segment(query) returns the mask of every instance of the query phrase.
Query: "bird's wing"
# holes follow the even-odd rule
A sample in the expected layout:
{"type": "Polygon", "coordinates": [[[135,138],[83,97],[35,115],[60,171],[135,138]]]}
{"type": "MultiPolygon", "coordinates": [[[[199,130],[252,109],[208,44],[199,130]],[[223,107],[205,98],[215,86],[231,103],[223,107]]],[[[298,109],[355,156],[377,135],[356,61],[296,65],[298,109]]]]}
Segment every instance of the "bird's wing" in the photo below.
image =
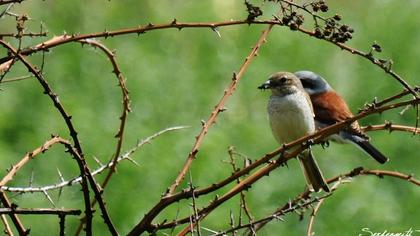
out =
{"type": "MultiPolygon", "coordinates": [[[[339,95],[332,91],[326,93],[316,94],[311,96],[312,103],[315,111],[315,119],[319,122],[327,125],[331,125],[336,123],[347,119],[353,117],[353,115],[346,103],[339,95]]],[[[368,140],[368,136],[361,130],[360,126],[356,120],[346,129],[350,134],[358,136],[368,140]]]]}
{"type": "Polygon", "coordinates": [[[330,125],[344,120],[352,117],[353,115],[349,109],[347,105],[343,99],[334,92],[327,92],[329,93],[324,93],[312,95],[311,98],[315,113],[316,118],[319,122],[330,125]]]}

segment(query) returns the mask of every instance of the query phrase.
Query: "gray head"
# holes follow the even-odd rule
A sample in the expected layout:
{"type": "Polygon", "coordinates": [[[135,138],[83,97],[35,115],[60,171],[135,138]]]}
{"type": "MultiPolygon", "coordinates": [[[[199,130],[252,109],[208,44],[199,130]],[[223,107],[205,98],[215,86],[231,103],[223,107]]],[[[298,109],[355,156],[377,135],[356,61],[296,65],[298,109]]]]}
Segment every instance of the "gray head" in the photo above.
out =
{"type": "Polygon", "coordinates": [[[294,93],[300,90],[304,91],[301,81],[292,73],[288,72],[277,72],[269,77],[269,80],[268,80],[260,86],[257,88],[262,89],[271,89],[273,95],[282,96],[289,94],[294,93]]]}
{"type": "Polygon", "coordinates": [[[309,71],[298,71],[294,73],[300,80],[306,92],[310,95],[312,95],[328,91],[332,91],[333,90],[326,80],[319,75],[313,72],[309,71]]]}

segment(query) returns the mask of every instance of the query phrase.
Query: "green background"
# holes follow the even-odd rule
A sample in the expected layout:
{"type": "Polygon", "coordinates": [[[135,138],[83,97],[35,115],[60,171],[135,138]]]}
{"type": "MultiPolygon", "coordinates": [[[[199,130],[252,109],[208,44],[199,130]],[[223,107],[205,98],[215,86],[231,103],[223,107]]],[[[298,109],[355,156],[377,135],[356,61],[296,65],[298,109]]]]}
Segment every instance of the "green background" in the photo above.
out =
{"type": "MultiPolygon", "coordinates": [[[[260,25],[241,25],[220,28],[221,39],[211,29],[171,29],[149,32],[139,36],[132,34],[98,40],[115,51],[123,74],[127,79],[133,113],[129,113],[123,149],[127,150],[139,140],[169,126],[186,125],[191,128],[163,135],[131,156],[141,165],[136,166],[128,162],[121,163],[104,194],[111,217],[120,233],[126,234],[159,199],[161,195],[174,179],[185,160],[201,127],[200,120],[206,120],[232,78],[266,26],[260,25]]],[[[367,102],[388,97],[403,90],[398,82],[365,59],[348,53],[329,43],[277,26],[252,62],[226,106],[228,110],[222,113],[205,138],[191,170],[194,185],[205,187],[230,175],[232,167],[224,161],[229,159],[227,151],[229,146],[251,159],[256,159],[278,147],[269,129],[266,113],[266,104],[269,93],[258,91],[257,87],[276,71],[312,70],[322,75],[347,101],[354,113],[367,102]]],[[[44,75],[72,117],[92,170],[98,166],[93,160],[93,156],[105,162],[113,155],[116,143],[114,136],[118,128],[121,109],[121,94],[108,59],[98,50],[75,42],[51,49],[45,56],[44,75]]],[[[32,46],[56,35],[99,32],[133,27],[150,23],[169,23],[175,18],[180,22],[215,22],[247,18],[246,8],[242,1],[218,0],[214,1],[26,1],[12,8],[12,12],[31,16],[26,26],[33,32],[37,32],[42,21],[49,33],[47,38],[24,38],[23,46],[32,46]]],[[[358,235],[365,226],[376,232],[402,232],[411,228],[420,230],[420,188],[401,180],[388,178],[362,177],[340,187],[324,204],[318,213],[314,229],[317,235],[358,235]]],[[[419,84],[418,75],[420,1],[373,0],[368,2],[358,1],[330,1],[330,11],[324,16],[342,15],[342,21],[355,29],[354,38],[347,44],[366,52],[376,40],[384,48],[379,57],[394,60],[393,69],[412,85],[419,84]]],[[[37,81],[32,79],[0,85],[0,155],[1,175],[7,174],[6,169],[23,157],[25,153],[38,147],[54,133],[70,140],[65,124],[37,81]]],[[[374,169],[394,170],[419,176],[419,137],[408,133],[379,131],[369,133],[375,146],[391,158],[383,167],[353,146],[332,144],[325,150],[317,146],[314,151],[326,178],[345,173],[358,166],[374,169]]],[[[292,199],[304,189],[304,180],[297,161],[289,161],[289,168],[279,168],[253,186],[246,194],[250,209],[256,219],[269,215],[275,209],[292,199]]],[[[79,174],[76,164],[58,145],[28,163],[8,185],[13,186],[27,186],[32,172],[34,177],[33,186],[40,186],[59,182],[57,167],[67,180],[79,174]]],[[[302,222],[295,213],[284,216],[285,222],[274,221],[260,231],[260,235],[305,235],[310,213],[308,209],[302,222]]],[[[229,211],[238,219],[239,198],[235,197],[221,206],[203,221],[202,226],[217,231],[229,228],[229,211]]],[[[402,108],[367,117],[359,122],[363,125],[391,122],[414,127],[416,114],[412,107],[400,116],[402,108]]],[[[25,226],[30,226],[32,235],[58,234],[58,218],[53,216],[22,216],[25,226]]],[[[80,186],[66,187],[59,198],[58,190],[50,193],[57,207],[84,209],[80,186]]],[[[53,207],[42,194],[9,195],[21,207],[53,207]]],[[[190,201],[181,201],[163,212],[155,222],[173,219],[179,210],[180,218],[191,213],[190,201]]],[[[4,17],[0,22],[0,32],[15,32],[15,23],[13,17],[4,17]]],[[[104,235],[108,230],[97,212],[94,219],[94,235],[104,235]]],[[[27,70],[18,62],[5,79],[27,74],[27,70]]],[[[269,19],[277,10],[276,4],[265,2],[263,19],[269,19]]],[[[77,217],[68,217],[66,230],[71,235],[77,224],[77,217]]],[[[204,207],[215,195],[211,194],[197,199],[199,207],[204,207]]],[[[28,58],[31,62],[40,66],[43,56],[39,53],[28,58]]],[[[311,18],[307,15],[305,27],[312,27],[311,18]]],[[[230,185],[216,193],[222,195],[234,185],[230,185]]],[[[7,52],[2,48],[0,51],[2,58],[7,52]]],[[[6,39],[17,45],[16,40],[6,39]]],[[[99,182],[104,175],[96,177],[99,182]]]]}

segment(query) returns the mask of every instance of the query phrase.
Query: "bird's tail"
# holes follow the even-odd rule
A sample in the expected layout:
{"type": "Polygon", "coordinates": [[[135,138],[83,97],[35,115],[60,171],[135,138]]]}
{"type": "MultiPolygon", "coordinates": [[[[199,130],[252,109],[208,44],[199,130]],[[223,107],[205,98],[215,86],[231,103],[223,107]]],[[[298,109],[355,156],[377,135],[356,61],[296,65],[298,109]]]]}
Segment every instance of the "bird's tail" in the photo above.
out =
{"type": "Polygon", "coordinates": [[[354,143],[357,145],[364,151],[377,161],[382,164],[383,164],[388,161],[388,158],[386,157],[378,150],[373,146],[371,145],[369,141],[365,140],[356,140],[354,143]]]}
{"type": "Polygon", "coordinates": [[[325,192],[330,192],[330,190],[324,178],[312,153],[310,149],[307,149],[309,150],[305,150],[299,157],[299,160],[304,173],[305,178],[309,187],[309,189],[313,190],[317,192],[322,188],[325,192]]]}

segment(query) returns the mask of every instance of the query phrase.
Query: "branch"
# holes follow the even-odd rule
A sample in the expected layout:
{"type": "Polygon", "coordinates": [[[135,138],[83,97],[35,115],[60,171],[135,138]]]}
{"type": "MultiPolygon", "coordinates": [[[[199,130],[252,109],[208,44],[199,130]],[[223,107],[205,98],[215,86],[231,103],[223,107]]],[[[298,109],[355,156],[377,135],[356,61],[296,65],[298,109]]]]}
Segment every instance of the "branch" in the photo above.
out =
{"type": "Polygon", "coordinates": [[[0,80],[0,84],[8,83],[24,80],[29,79],[33,77],[34,76],[29,75],[27,76],[22,76],[14,78],[0,80]]]}
{"type": "MultiPolygon", "coordinates": [[[[314,206],[309,220],[307,232],[307,236],[312,236],[316,233],[313,232],[313,228],[316,215],[322,204],[323,204],[326,199],[326,197],[325,197],[316,202],[315,208],[314,206]]],[[[331,191],[334,192],[343,181],[338,181],[332,186],[331,191]]]]}
{"type": "MultiPolygon", "coordinates": [[[[12,213],[9,214],[9,215],[19,234],[20,235],[28,235],[30,230],[25,228],[20,219],[16,214],[12,213]]],[[[0,199],[3,206],[9,208],[11,208],[16,205],[11,202],[10,201],[5,193],[1,191],[0,194],[0,199]]]]}
{"type": "Polygon", "coordinates": [[[20,3],[24,1],[25,0],[0,0],[0,5],[4,5],[14,3],[20,3]]]}
{"type": "MultiPolygon", "coordinates": [[[[342,181],[343,179],[356,177],[365,175],[363,176],[371,175],[376,176],[382,179],[385,176],[401,179],[416,185],[420,187],[420,180],[416,179],[411,175],[404,174],[396,171],[376,170],[367,170],[362,167],[358,167],[347,173],[340,175],[334,177],[327,180],[328,185],[329,184],[342,181]]],[[[282,216],[287,209],[298,204],[302,200],[307,199],[311,197],[311,193],[308,190],[298,195],[293,201],[292,201],[285,204],[279,208],[270,215],[282,216]]],[[[267,220],[261,221],[257,224],[254,224],[254,230],[257,231],[263,227],[274,218],[267,218],[267,220]]],[[[250,236],[251,232],[247,234],[250,236]]]]}
{"type": "Polygon", "coordinates": [[[166,195],[168,196],[174,193],[176,189],[184,178],[184,177],[193,161],[196,157],[202,142],[209,129],[215,122],[219,113],[224,111],[224,105],[228,99],[233,93],[239,81],[242,77],[252,60],[257,54],[261,46],[265,42],[268,35],[271,31],[273,25],[270,25],[262,34],[253,48],[249,54],[245,59],[243,63],[240,68],[238,74],[234,73],[230,84],[228,86],[224,91],[224,93],[219,102],[215,107],[207,121],[203,124],[200,133],[196,136],[196,140],[192,148],[182,169],[172,185],[168,188],[166,195]]]}
{"type": "MultiPolygon", "coordinates": [[[[78,161],[81,172],[82,180],[82,187],[84,195],[85,204],[85,208],[86,214],[91,217],[86,224],[86,231],[87,235],[91,235],[92,211],[90,207],[89,191],[85,177],[85,172],[84,167],[80,165],[80,159],[84,160],[83,154],[79,140],[77,136],[77,133],[71,121],[71,116],[67,114],[59,99],[57,95],[52,92],[51,88],[47,82],[43,77],[42,73],[37,69],[30,63],[19,53],[10,45],[6,42],[0,39],[0,44],[7,49],[26,66],[31,73],[35,76],[41,85],[44,89],[44,94],[48,95],[52,101],[54,105],[59,111],[61,115],[65,121],[70,132],[70,136],[72,137],[75,144],[76,150],[72,152],[78,161]]],[[[62,143],[70,147],[70,150],[73,150],[71,144],[66,142],[62,143]]],[[[10,208],[10,206],[6,206],[10,208]]]]}
{"type": "MultiPolygon", "coordinates": [[[[1,191],[15,192],[20,193],[24,193],[45,192],[50,191],[56,189],[60,189],[67,186],[72,186],[81,182],[83,177],[79,176],[73,178],[69,180],[64,180],[59,183],[51,185],[39,187],[17,187],[1,186],[1,191]]],[[[135,146],[126,152],[119,156],[117,162],[120,162],[124,160],[130,160],[131,162],[130,156],[141,147],[143,146],[164,133],[187,128],[186,126],[177,126],[173,127],[167,128],[156,133],[144,139],[139,141],[136,146],[135,146]]],[[[101,166],[94,171],[92,171],[92,175],[94,176],[99,174],[111,167],[112,163],[110,163],[101,166]]]]}
{"type": "MultiPolygon", "coordinates": [[[[119,235],[115,228],[108,213],[101,195],[102,191],[98,187],[94,178],[83,156],[79,154],[77,149],[68,142],[64,143],[68,150],[73,156],[76,160],[78,164],[81,173],[83,190],[84,193],[86,213],[87,222],[91,222],[93,217],[90,202],[89,192],[87,184],[87,181],[89,181],[90,186],[94,193],[95,198],[98,202],[102,215],[101,215],[111,234],[114,235],[119,235]]],[[[91,229],[87,230],[87,234],[91,234],[91,229]]],[[[86,227],[88,229],[88,223],[86,227]]]]}
{"type": "Polygon", "coordinates": [[[4,225],[4,233],[9,236],[13,236],[14,235],[12,230],[9,224],[5,215],[0,215],[2,221],[4,225]]]}
{"type": "Polygon", "coordinates": [[[71,136],[74,142],[76,148],[81,155],[83,154],[79,140],[77,136],[77,133],[71,121],[71,116],[67,114],[58,97],[52,90],[48,83],[44,78],[41,72],[37,69],[28,61],[26,59],[22,54],[17,52],[11,45],[4,41],[0,39],[0,43],[3,47],[7,49],[18,59],[24,64],[27,68],[37,79],[41,85],[44,89],[44,94],[48,95],[52,101],[54,105],[58,110],[65,121],[68,128],[70,132],[70,136],[71,136]]]}
{"type": "Polygon", "coordinates": [[[390,122],[386,122],[385,124],[375,125],[370,125],[363,127],[362,128],[363,131],[375,131],[388,130],[389,132],[396,131],[409,132],[415,134],[415,135],[420,134],[420,129],[416,127],[405,126],[401,125],[395,125],[390,122]]]}
{"type": "MultiPolygon", "coordinates": [[[[120,117],[120,123],[118,131],[115,136],[118,140],[115,152],[111,160],[110,161],[111,165],[109,171],[104,180],[101,186],[102,190],[106,187],[110,179],[115,172],[116,167],[118,158],[121,152],[123,141],[124,134],[127,115],[131,110],[130,105],[129,92],[126,85],[125,80],[118,65],[116,61],[115,54],[104,45],[95,40],[87,39],[85,40],[78,40],[83,44],[88,44],[94,47],[97,47],[103,51],[110,61],[113,67],[113,72],[117,79],[122,92],[122,102],[123,106],[122,113],[120,117]]],[[[80,218],[80,223],[76,231],[76,235],[80,234],[82,227],[82,223],[85,219],[85,217],[80,218]]],[[[93,207],[96,203],[96,198],[92,200],[91,206],[93,207]]]]}
{"type": "Polygon", "coordinates": [[[32,159],[36,157],[38,154],[43,153],[50,148],[54,144],[62,142],[63,139],[57,136],[53,136],[50,140],[46,141],[42,146],[28,153],[23,157],[21,161],[14,165],[12,167],[7,174],[3,178],[0,182],[0,187],[2,187],[10,181],[12,180],[14,175],[28,162],[32,159]]]}
{"type": "Polygon", "coordinates": [[[29,215],[79,215],[81,214],[81,210],[75,209],[65,209],[45,208],[30,208],[26,209],[22,208],[11,208],[13,209],[7,208],[0,208],[0,214],[7,214],[12,213],[16,214],[29,215]]]}
{"type": "MultiPolygon", "coordinates": [[[[388,110],[393,109],[411,104],[418,104],[420,99],[414,99],[371,109],[363,111],[357,115],[344,121],[335,124],[322,129],[313,134],[305,136],[301,138],[284,145],[280,148],[272,152],[267,154],[243,169],[234,173],[225,179],[204,189],[199,189],[195,191],[195,196],[197,197],[216,190],[234,181],[238,178],[248,173],[259,166],[268,162],[268,164],[249,176],[240,183],[235,186],[223,196],[210,203],[207,207],[199,211],[200,219],[201,220],[215,208],[234,196],[241,191],[246,189],[262,177],[267,175],[272,171],[296,156],[301,151],[305,148],[300,145],[312,139],[314,143],[320,142],[326,137],[338,132],[349,125],[356,120],[360,119],[371,114],[378,113],[388,110]],[[301,146],[292,153],[285,153],[285,151],[293,147],[297,147],[301,146]],[[269,160],[278,154],[282,153],[282,157],[274,161],[269,160]]],[[[150,223],[159,213],[169,205],[182,199],[186,199],[192,196],[186,191],[182,191],[178,193],[170,196],[164,197],[148,212],[137,226],[142,225],[142,229],[150,232],[154,230],[157,226],[150,223]]],[[[170,228],[176,225],[189,222],[189,216],[182,219],[164,224],[159,224],[159,228],[170,228]]]]}
{"type": "MultiPolygon", "coordinates": [[[[181,171],[175,180],[175,182],[171,185],[167,191],[166,196],[167,197],[171,196],[174,192],[180,183],[182,181],[198,151],[201,144],[211,125],[215,123],[217,117],[220,112],[224,111],[224,105],[227,100],[233,93],[239,81],[246,70],[252,59],[256,56],[258,51],[261,46],[266,40],[266,38],[271,31],[273,25],[270,25],[262,34],[248,56],[246,58],[239,70],[238,74],[234,74],[231,82],[225,90],[223,95],[219,102],[215,107],[207,121],[204,123],[200,132],[196,138],[196,140],[191,151],[188,156],[186,161],[181,171]]],[[[132,230],[128,235],[137,235],[143,233],[154,218],[160,211],[153,212],[153,208],[132,230]]]]}

